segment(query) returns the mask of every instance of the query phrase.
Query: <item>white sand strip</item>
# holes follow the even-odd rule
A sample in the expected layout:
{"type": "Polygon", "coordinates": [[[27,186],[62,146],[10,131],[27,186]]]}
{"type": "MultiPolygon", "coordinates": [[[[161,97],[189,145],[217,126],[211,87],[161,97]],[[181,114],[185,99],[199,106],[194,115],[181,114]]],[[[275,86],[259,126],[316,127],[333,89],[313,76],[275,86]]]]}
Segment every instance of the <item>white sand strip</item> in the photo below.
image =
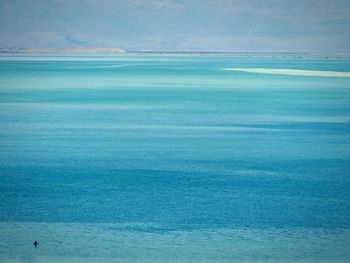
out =
{"type": "Polygon", "coordinates": [[[325,71],[312,70],[308,70],[286,69],[280,69],[258,68],[224,68],[224,70],[233,71],[239,71],[252,73],[271,74],[285,75],[306,76],[328,77],[350,77],[350,72],[325,71]]]}

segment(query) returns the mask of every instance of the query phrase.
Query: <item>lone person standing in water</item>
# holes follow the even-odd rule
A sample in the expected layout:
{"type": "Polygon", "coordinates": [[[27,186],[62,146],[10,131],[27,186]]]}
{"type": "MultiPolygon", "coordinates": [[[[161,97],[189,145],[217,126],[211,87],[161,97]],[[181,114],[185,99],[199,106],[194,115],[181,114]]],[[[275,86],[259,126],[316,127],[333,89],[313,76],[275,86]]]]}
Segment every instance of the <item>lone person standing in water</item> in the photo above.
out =
{"type": "Polygon", "coordinates": [[[40,244],[36,241],[32,244],[34,244],[35,248],[40,244]]]}

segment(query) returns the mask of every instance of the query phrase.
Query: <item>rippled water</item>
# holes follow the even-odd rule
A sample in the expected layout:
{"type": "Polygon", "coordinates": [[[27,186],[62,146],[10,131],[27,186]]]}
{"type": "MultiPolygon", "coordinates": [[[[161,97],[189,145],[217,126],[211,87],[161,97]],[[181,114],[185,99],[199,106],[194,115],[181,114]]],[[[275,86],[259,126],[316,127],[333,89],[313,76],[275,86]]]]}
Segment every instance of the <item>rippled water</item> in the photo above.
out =
{"type": "Polygon", "coordinates": [[[308,58],[216,57],[184,56],[141,56],[131,55],[109,56],[2,56],[0,63],[0,262],[283,262],[348,262],[350,258],[350,79],[346,77],[350,71],[350,61],[308,58]],[[37,239],[40,244],[36,250],[31,243],[37,239]],[[291,76],[282,72],[298,72],[291,76]]]}

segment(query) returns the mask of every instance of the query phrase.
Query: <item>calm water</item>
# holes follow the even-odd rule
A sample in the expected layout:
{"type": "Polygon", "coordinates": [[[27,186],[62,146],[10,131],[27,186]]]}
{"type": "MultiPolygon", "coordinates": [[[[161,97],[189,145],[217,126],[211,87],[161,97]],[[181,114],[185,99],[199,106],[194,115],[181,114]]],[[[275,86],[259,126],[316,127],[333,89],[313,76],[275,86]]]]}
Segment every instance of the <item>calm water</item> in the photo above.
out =
{"type": "Polygon", "coordinates": [[[296,58],[165,56],[37,56],[1,55],[0,63],[0,262],[261,262],[350,262],[350,77],[324,77],[319,71],[350,72],[350,60],[296,58]],[[226,68],[294,69],[317,71],[317,76],[287,75],[223,70],[226,68]],[[40,244],[36,250],[31,243],[37,239],[40,244]]]}

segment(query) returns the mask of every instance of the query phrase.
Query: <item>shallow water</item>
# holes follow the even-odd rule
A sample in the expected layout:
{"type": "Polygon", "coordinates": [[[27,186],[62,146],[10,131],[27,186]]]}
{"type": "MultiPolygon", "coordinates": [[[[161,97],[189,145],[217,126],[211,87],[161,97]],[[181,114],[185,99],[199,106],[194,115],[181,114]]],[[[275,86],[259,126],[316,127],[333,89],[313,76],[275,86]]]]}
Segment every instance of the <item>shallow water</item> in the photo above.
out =
{"type": "Polygon", "coordinates": [[[0,262],[288,262],[348,262],[350,258],[350,177],[350,79],[338,76],[350,71],[350,60],[288,58],[169,56],[7,56],[0,56],[0,262]],[[224,68],[239,68],[311,71],[344,72],[335,76],[284,75],[245,71],[228,71],[224,68]],[[36,250],[31,243],[37,239],[40,244],[36,250]]]}

